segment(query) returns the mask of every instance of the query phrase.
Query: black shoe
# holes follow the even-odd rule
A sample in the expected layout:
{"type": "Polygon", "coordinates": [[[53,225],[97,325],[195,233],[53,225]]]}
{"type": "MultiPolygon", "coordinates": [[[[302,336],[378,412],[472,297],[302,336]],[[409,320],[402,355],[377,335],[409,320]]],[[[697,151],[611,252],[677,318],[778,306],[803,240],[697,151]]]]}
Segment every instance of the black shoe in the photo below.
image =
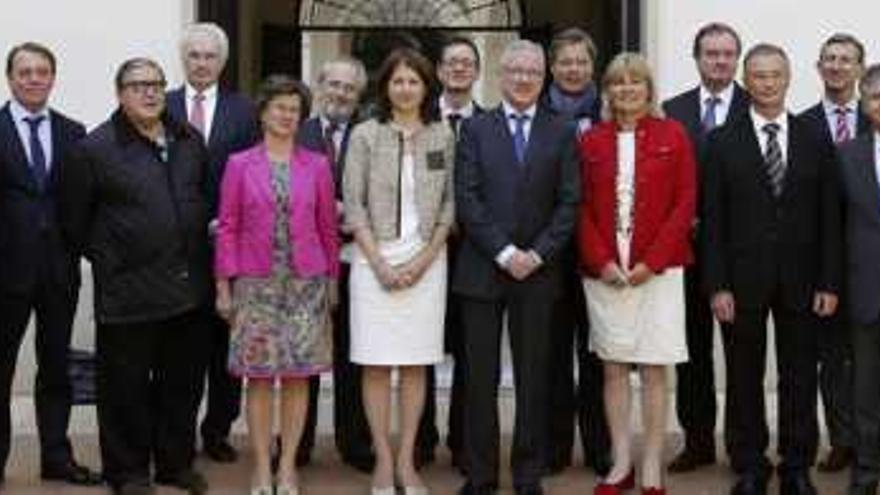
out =
{"type": "Polygon", "coordinates": [[[547,456],[548,460],[545,465],[545,473],[548,475],[557,475],[563,471],[571,465],[571,454],[552,454],[547,456]]]}
{"type": "Polygon", "coordinates": [[[609,473],[612,466],[610,455],[607,453],[586,453],[584,461],[586,467],[592,469],[597,476],[604,478],[609,473]]]}
{"type": "Polygon", "coordinates": [[[417,448],[415,455],[414,464],[417,470],[427,466],[431,464],[435,461],[435,454],[433,449],[418,450],[417,448]]]}
{"type": "Polygon", "coordinates": [[[817,491],[811,480],[808,472],[805,470],[786,474],[781,477],[780,484],[780,495],[817,495],[817,491]]]}
{"type": "Polygon", "coordinates": [[[139,481],[135,482],[128,482],[111,485],[113,495],[153,495],[155,492],[155,488],[147,481],[139,481]]]}
{"type": "Polygon", "coordinates": [[[487,485],[480,485],[478,486],[468,482],[460,488],[457,495],[496,495],[497,486],[491,484],[487,485]]]}
{"type": "Polygon", "coordinates": [[[171,475],[163,475],[157,474],[155,480],[157,484],[175,487],[185,491],[191,495],[201,495],[207,493],[208,489],[208,483],[200,472],[193,470],[187,470],[171,475]]]}
{"type": "Polygon", "coordinates": [[[669,464],[668,469],[670,473],[682,473],[691,472],[703,466],[713,465],[716,461],[716,456],[714,451],[710,450],[698,450],[690,448],[686,448],[669,464]]]}
{"type": "Polygon", "coordinates": [[[766,495],[767,491],[767,487],[769,480],[769,475],[762,473],[753,473],[749,472],[741,475],[737,482],[730,491],[730,495],[766,495]]]}
{"type": "Polygon", "coordinates": [[[102,484],[103,480],[100,474],[71,460],[66,464],[59,466],[48,466],[42,468],[41,475],[41,479],[49,481],[60,481],[76,485],[92,486],[102,484]]]}
{"type": "Polygon", "coordinates": [[[203,439],[203,451],[206,456],[212,460],[219,463],[233,463],[237,461],[238,457],[238,453],[234,447],[224,438],[217,438],[213,439],[203,439]]]}
{"type": "Polygon", "coordinates": [[[817,469],[822,472],[838,472],[850,466],[850,465],[854,459],[854,453],[852,449],[843,447],[832,447],[826,458],[818,464],[817,469]]]}
{"type": "Polygon", "coordinates": [[[530,484],[528,485],[524,485],[516,486],[514,490],[515,495],[543,495],[544,493],[542,486],[539,484],[530,484]]]}
{"type": "Polygon", "coordinates": [[[363,473],[371,474],[375,464],[375,459],[372,453],[364,454],[342,453],[342,462],[363,473]]]}
{"type": "Polygon", "coordinates": [[[467,477],[467,466],[464,453],[459,451],[460,452],[453,451],[451,455],[451,464],[462,477],[467,477]]]}

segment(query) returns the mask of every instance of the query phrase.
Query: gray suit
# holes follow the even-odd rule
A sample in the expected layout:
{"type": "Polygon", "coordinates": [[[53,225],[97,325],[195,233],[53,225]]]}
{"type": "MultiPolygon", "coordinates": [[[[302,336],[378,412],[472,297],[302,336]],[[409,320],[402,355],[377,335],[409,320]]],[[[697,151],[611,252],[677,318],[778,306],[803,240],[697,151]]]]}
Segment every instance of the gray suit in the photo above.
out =
{"type": "Polygon", "coordinates": [[[839,148],[841,177],[846,211],[846,252],[848,308],[852,324],[852,341],[854,352],[854,393],[856,440],[856,464],[851,471],[854,486],[874,486],[880,476],[880,392],[875,382],[880,373],[880,258],[877,254],[880,250],[880,188],[878,184],[875,133],[860,136],[839,148]]]}

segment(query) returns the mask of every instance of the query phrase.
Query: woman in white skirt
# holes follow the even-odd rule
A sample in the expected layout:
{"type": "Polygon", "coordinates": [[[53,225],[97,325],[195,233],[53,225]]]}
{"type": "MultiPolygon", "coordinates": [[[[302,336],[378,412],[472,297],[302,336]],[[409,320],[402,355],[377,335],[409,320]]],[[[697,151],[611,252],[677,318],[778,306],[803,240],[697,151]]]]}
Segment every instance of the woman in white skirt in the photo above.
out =
{"type": "Polygon", "coordinates": [[[447,276],[446,241],[453,219],[452,171],[455,139],[449,127],[434,118],[429,90],[433,82],[433,66],[417,51],[405,49],[392,51],[379,70],[378,117],[360,124],[352,131],[344,174],[345,222],[353,232],[357,247],[351,269],[350,288],[351,320],[351,361],[363,366],[363,398],[376,458],[372,482],[372,494],[393,494],[398,482],[408,495],[428,493],[414,465],[415,438],[425,401],[425,366],[443,361],[445,297],[447,276]],[[393,456],[390,441],[391,371],[398,368],[400,433],[397,455],[393,456]]]}
{"type": "Polygon", "coordinates": [[[629,371],[636,364],[641,372],[645,445],[640,474],[643,495],[664,493],[662,455],[667,413],[666,367],[686,360],[683,266],[693,261],[690,240],[696,199],[695,168],[692,147],[683,128],[675,121],[658,117],[655,88],[648,64],[639,54],[622,53],[611,62],[603,79],[603,116],[607,119],[582,137],[580,144],[582,167],[582,194],[578,238],[590,323],[590,347],[604,362],[604,396],[612,442],[613,466],[607,476],[596,485],[595,495],[612,495],[634,487],[634,461],[631,456],[629,371]]]}

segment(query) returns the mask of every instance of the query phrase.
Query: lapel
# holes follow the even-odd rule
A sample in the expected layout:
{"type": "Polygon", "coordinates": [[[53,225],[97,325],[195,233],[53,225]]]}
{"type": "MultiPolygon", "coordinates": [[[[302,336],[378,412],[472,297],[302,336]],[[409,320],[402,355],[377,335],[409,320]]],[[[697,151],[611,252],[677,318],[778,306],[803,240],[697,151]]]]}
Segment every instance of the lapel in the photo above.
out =
{"type": "Polygon", "coordinates": [[[59,169],[62,165],[62,160],[68,140],[61,118],[58,114],[50,110],[51,133],[52,149],[52,158],[50,166],[49,175],[47,179],[47,189],[53,188],[59,174],[59,169]]]}
{"type": "MultiPolygon", "coordinates": [[[[36,190],[37,184],[28,159],[26,151],[19,135],[17,127],[14,122],[8,101],[0,113],[0,135],[8,136],[7,149],[9,155],[5,157],[9,163],[11,173],[21,181],[36,190]]],[[[53,131],[53,140],[55,135],[53,131]]],[[[55,155],[53,152],[53,160],[55,155]]]]}
{"type": "Polygon", "coordinates": [[[531,175],[532,170],[539,161],[537,157],[540,157],[543,144],[546,140],[545,132],[547,128],[546,124],[546,120],[550,118],[547,112],[538,107],[531,125],[522,166],[523,170],[527,176],[531,175]]]}
{"type": "Polygon", "coordinates": [[[864,134],[871,132],[872,126],[866,114],[862,110],[859,104],[857,111],[856,136],[864,134]]]}
{"type": "Polygon", "coordinates": [[[181,122],[188,122],[188,117],[186,113],[185,96],[185,90],[183,86],[168,93],[168,109],[170,114],[175,118],[181,122]]]}
{"type": "Polygon", "coordinates": [[[218,88],[216,105],[210,128],[210,135],[207,143],[208,149],[217,149],[219,145],[225,141],[225,136],[227,129],[226,123],[231,122],[230,107],[226,94],[218,88]]]}
{"type": "MultiPolygon", "coordinates": [[[[743,159],[743,163],[754,168],[757,175],[757,179],[769,199],[773,202],[774,198],[766,166],[759,141],[754,129],[754,122],[749,113],[747,111],[740,121],[739,136],[738,143],[744,146],[741,152],[743,159]]],[[[736,150],[731,150],[734,156],[738,154],[736,150]]],[[[787,158],[790,163],[791,155],[789,154],[787,158]]],[[[784,184],[783,189],[784,196],[786,189],[784,184]]],[[[789,135],[789,149],[791,143],[789,135]]]]}
{"type": "Polygon", "coordinates": [[[794,187],[797,182],[795,179],[796,175],[799,171],[800,156],[800,152],[802,148],[800,140],[802,135],[800,131],[799,122],[792,115],[787,113],[786,118],[788,121],[788,138],[786,154],[785,173],[783,180],[783,187],[781,200],[786,200],[793,192],[794,187]]]}
{"type": "Polygon", "coordinates": [[[862,201],[872,213],[871,217],[880,224],[880,186],[877,175],[876,168],[875,137],[870,134],[863,134],[855,144],[856,155],[856,159],[854,164],[858,180],[854,181],[856,185],[861,187],[860,192],[862,201]]]}
{"type": "Polygon", "coordinates": [[[686,106],[686,113],[685,113],[687,120],[685,124],[690,135],[699,140],[702,139],[700,125],[701,121],[700,104],[700,89],[697,87],[689,92],[686,96],[684,102],[686,106]]]}
{"type": "Polygon", "coordinates": [[[253,151],[254,156],[246,170],[247,181],[257,200],[259,200],[256,204],[260,205],[265,204],[274,204],[271,173],[271,166],[265,145],[261,144],[253,151]]]}
{"type": "MultiPolygon", "coordinates": [[[[504,111],[503,105],[499,105],[493,113],[493,121],[495,125],[495,133],[500,139],[500,148],[504,157],[503,163],[500,166],[509,168],[518,174],[522,172],[523,167],[517,162],[513,140],[507,121],[507,117],[504,111]]],[[[528,156],[528,146],[526,155],[528,156]]]]}

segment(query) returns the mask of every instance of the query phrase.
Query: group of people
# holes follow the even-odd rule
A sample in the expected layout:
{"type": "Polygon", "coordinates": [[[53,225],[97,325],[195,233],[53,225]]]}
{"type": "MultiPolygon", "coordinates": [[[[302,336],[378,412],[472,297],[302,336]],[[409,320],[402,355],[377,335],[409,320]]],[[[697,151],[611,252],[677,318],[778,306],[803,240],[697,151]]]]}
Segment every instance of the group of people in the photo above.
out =
{"type": "Polygon", "coordinates": [[[613,495],[634,488],[637,470],[643,495],[665,494],[664,446],[667,420],[667,367],[677,365],[677,411],[686,443],[668,470],[684,473],[715,462],[716,398],[712,358],[713,316],[721,325],[727,373],[724,443],[736,473],[732,495],[765,494],[771,473],[763,386],[768,316],[773,315],[778,368],[780,488],[784,495],[817,493],[808,473],[818,450],[817,389],[821,389],[833,447],[823,469],[852,468],[850,494],[875,493],[880,469],[880,346],[880,269],[871,250],[880,246],[880,66],[865,67],[864,47],[855,37],[838,33],[823,43],[816,66],[826,87],[822,102],[798,117],[786,110],[791,64],[782,47],[758,42],[744,54],[737,31],[723,23],[708,23],[694,36],[693,55],[701,80],[695,88],[661,103],[646,58],[631,52],[614,56],[598,84],[593,82],[596,48],[586,31],[574,27],[557,33],[547,50],[530,40],[514,40],[502,50],[498,77],[501,105],[484,110],[471,95],[481,67],[480,51],[469,38],[451,37],[435,65],[412,47],[393,50],[376,73],[373,112],[358,111],[369,79],[362,62],[346,56],[323,64],[314,91],[290,76],[272,75],[261,84],[255,102],[217,85],[229,50],[225,33],[212,23],[187,27],[180,48],[187,81],[170,92],[162,67],[149,57],[125,60],[115,74],[118,109],[92,132],[48,106],[57,64],[49,48],[29,41],[9,51],[6,72],[13,98],[0,110],[0,297],[3,406],[0,411],[0,465],[5,465],[10,443],[9,399],[15,359],[31,313],[36,313],[37,365],[36,404],[43,478],[81,484],[108,483],[115,494],[151,494],[155,483],[204,494],[208,482],[192,467],[200,432],[202,450],[216,462],[235,462],[238,454],[228,438],[245,383],[252,495],[300,494],[298,468],[309,462],[316,432],[319,375],[333,371],[335,443],[344,462],[372,474],[370,494],[428,494],[418,468],[433,461],[437,435],[433,367],[451,353],[454,363],[447,445],[465,480],[460,495],[494,494],[499,487],[499,430],[497,406],[502,332],[508,330],[514,378],[516,415],[511,450],[513,485],[516,495],[542,494],[542,477],[570,466],[576,424],[587,464],[600,475],[594,494],[613,495]],[[95,286],[97,402],[102,474],[76,463],[67,435],[70,404],[68,345],[77,301],[80,257],[91,261],[95,286]],[[632,453],[630,374],[640,375],[644,438],[640,461],[632,453]],[[398,413],[392,414],[392,372],[397,371],[398,413]],[[207,414],[196,426],[207,381],[207,414]],[[744,86],[734,81],[741,55],[744,86]],[[394,443],[391,416],[399,419],[394,443]]]}

